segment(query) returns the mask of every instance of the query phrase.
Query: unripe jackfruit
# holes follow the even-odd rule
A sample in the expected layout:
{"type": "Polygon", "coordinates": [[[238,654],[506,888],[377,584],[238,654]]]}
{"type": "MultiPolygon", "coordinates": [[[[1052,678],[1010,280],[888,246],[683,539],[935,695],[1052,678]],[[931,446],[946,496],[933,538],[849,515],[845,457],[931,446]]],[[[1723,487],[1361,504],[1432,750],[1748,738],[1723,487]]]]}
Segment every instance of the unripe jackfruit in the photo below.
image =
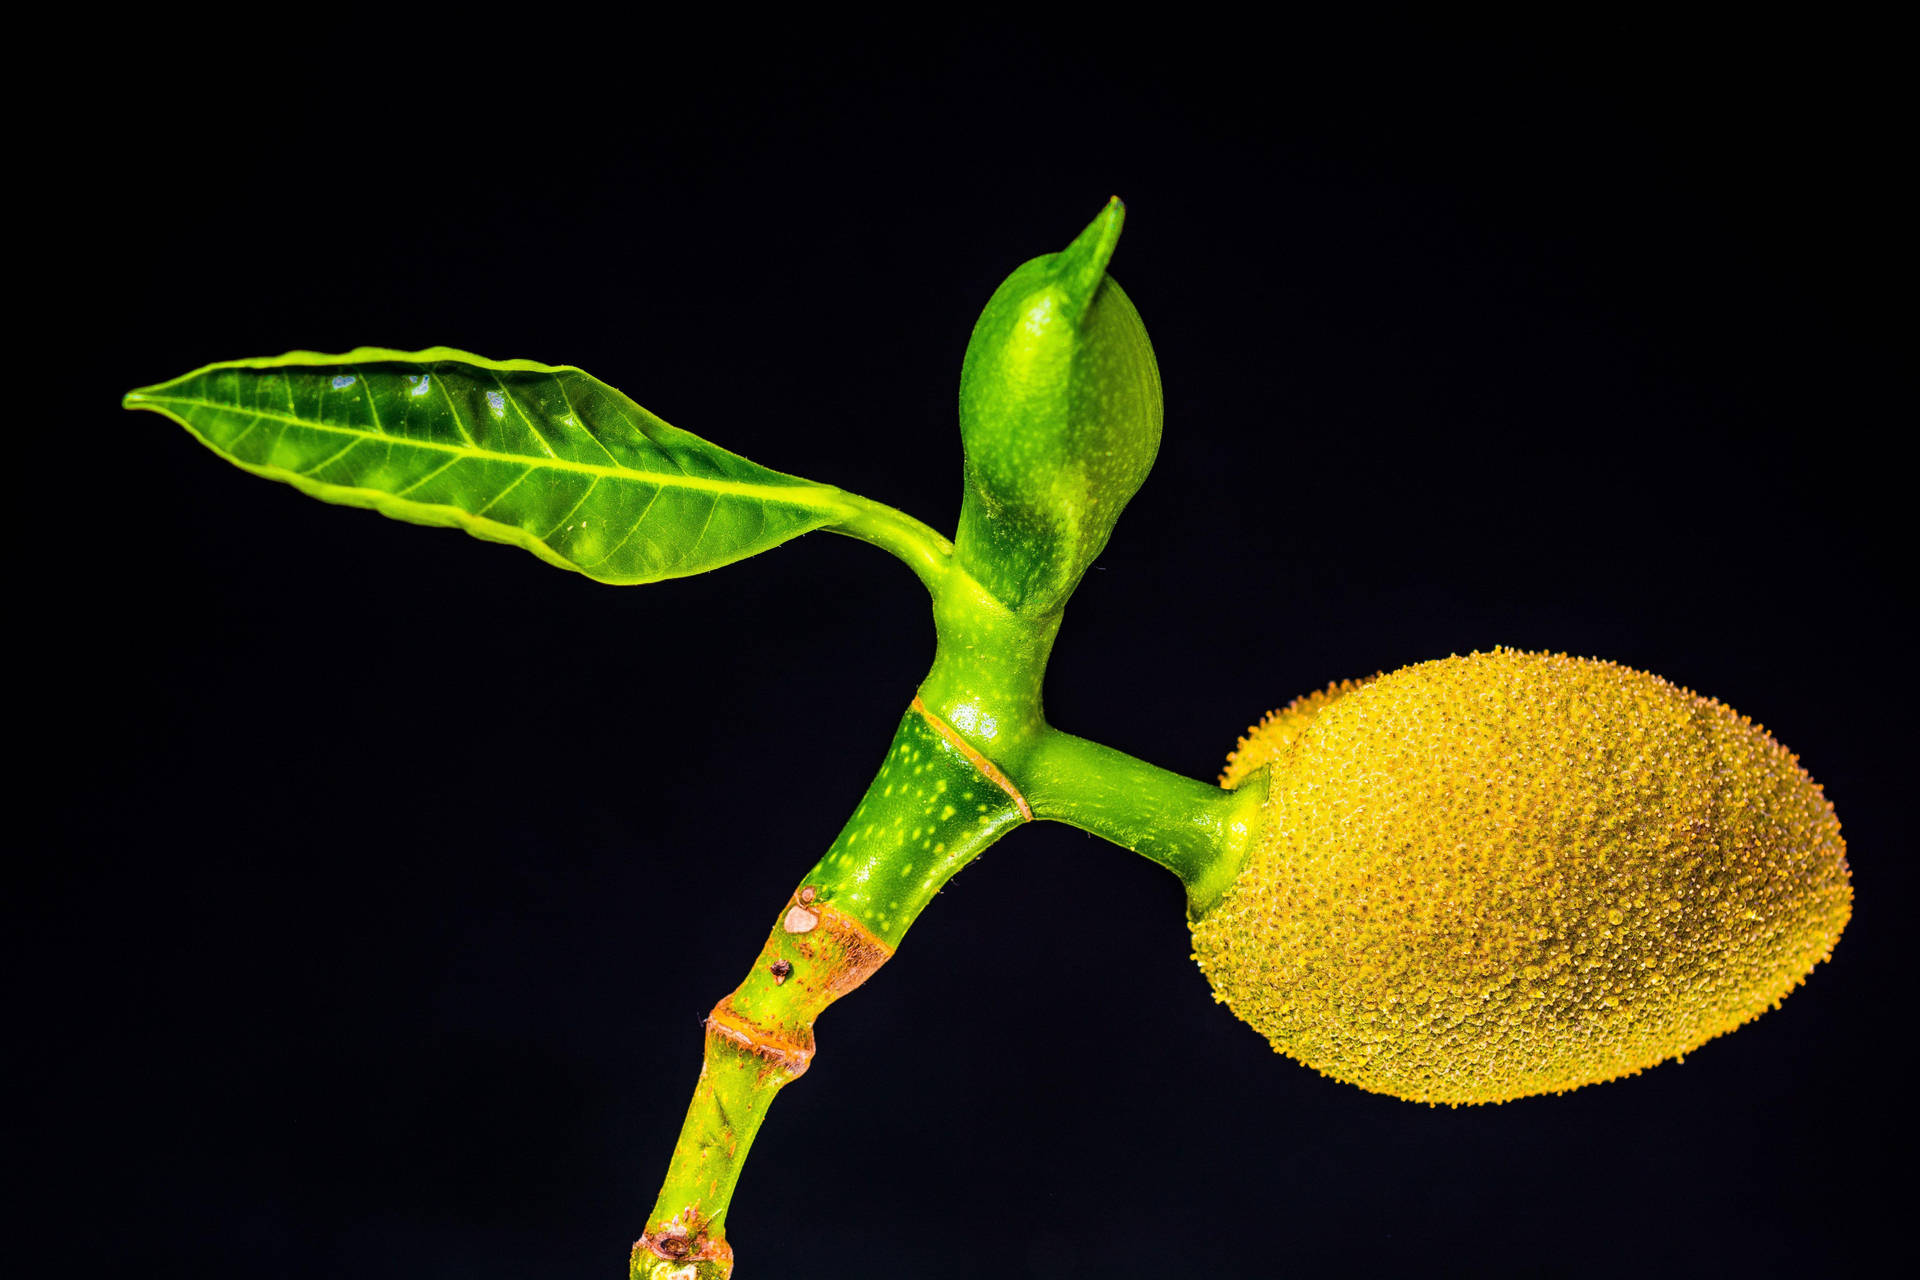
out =
{"type": "Polygon", "coordinates": [[[1196,958],[1220,998],[1283,1052],[1337,1079],[1411,1100],[1450,1104],[1494,1102],[1617,1078],[1685,1053],[1773,1007],[1830,953],[1851,912],[1850,874],[1834,809],[1794,757],[1758,726],[1719,703],[1613,663],[1504,650],[1429,662],[1303,698],[1256,727],[1228,762],[1228,787],[1268,766],[1262,835],[1230,890],[1192,926],[1196,958]]]}

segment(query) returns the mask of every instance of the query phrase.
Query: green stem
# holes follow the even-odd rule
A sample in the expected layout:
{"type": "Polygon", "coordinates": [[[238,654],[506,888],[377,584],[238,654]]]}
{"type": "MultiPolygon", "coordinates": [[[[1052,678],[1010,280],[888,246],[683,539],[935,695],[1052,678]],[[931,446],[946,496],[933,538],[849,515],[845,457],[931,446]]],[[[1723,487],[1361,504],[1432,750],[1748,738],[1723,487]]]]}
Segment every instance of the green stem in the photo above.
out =
{"type": "Polygon", "coordinates": [[[633,1280],[720,1280],[733,1270],[723,1225],[741,1168],[775,1093],[806,1070],[814,1054],[814,1020],[828,1006],[884,964],[919,913],[950,878],[1008,830],[1036,817],[1067,822],[1141,853],[1180,875],[1196,917],[1220,897],[1237,873],[1257,821],[1264,785],[1229,791],[1184,778],[1047,725],[1040,702],[1044,671],[1061,619],[1060,610],[1010,610],[952,562],[950,545],[901,514],[870,503],[840,530],[886,546],[914,565],[933,594],[939,645],[933,667],[899,726],[878,774],[838,838],[787,901],[749,975],[707,1019],[703,1068],[662,1190],[629,1264],[633,1280]]]}
{"type": "Polygon", "coordinates": [[[900,724],[879,772],[839,837],[787,901],[747,979],[716,1006],[706,1023],[703,1067],[660,1195],[629,1263],[633,1280],[719,1280],[733,1269],[723,1222],[745,1158],[775,1093],[806,1070],[814,1053],[813,1021],[829,1004],[856,987],[885,962],[920,911],[950,878],[1002,834],[1032,817],[1028,805],[999,770],[916,701],[900,724]]]}
{"type": "Polygon", "coordinates": [[[1018,779],[1037,818],[1060,821],[1108,839],[1173,871],[1188,889],[1190,915],[1197,917],[1212,906],[1237,877],[1248,846],[1259,825],[1259,811],[1265,796],[1264,775],[1232,791],[1178,775],[1086,739],[1049,728],[1028,755],[1018,779]]]}
{"type": "Polygon", "coordinates": [[[919,691],[924,704],[984,756],[1017,777],[1030,751],[1048,732],[1041,699],[1045,669],[1062,620],[1059,608],[1032,612],[1009,609],[958,566],[934,598],[937,647],[934,662],[919,691]]]}

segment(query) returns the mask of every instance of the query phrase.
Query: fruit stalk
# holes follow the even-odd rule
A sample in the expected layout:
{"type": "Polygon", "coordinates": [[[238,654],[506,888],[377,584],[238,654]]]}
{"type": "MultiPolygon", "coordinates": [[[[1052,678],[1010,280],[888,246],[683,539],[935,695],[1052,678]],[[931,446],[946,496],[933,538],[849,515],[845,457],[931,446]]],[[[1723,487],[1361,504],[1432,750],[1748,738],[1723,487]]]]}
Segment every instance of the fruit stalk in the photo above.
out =
{"type": "Polygon", "coordinates": [[[1230,790],[1175,774],[1103,745],[1049,727],[1027,759],[1020,777],[1037,817],[1063,822],[1095,834],[1166,867],[1182,879],[1188,894],[1190,916],[1199,916],[1220,899],[1236,878],[1257,835],[1266,791],[1265,777],[1230,790]]]}

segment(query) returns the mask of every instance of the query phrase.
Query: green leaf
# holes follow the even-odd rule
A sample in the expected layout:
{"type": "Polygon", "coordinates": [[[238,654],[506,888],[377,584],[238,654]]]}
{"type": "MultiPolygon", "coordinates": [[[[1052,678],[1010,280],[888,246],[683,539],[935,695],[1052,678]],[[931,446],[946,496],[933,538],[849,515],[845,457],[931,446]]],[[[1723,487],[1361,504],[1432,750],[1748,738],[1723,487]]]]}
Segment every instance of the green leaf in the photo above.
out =
{"type": "Polygon", "coordinates": [[[886,510],[844,491],[767,469],[670,425],[577,368],[524,361],[492,361],[444,347],[415,352],[363,347],[341,356],[294,351],[280,357],[218,363],[125,396],[126,407],[157,411],[179,422],[215,452],[250,472],[284,482],[325,501],[370,508],[413,523],[459,527],[480,538],[521,546],[553,564],[611,583],[640,583],[699,573],[763,551],[809,531],[886,510]]]}

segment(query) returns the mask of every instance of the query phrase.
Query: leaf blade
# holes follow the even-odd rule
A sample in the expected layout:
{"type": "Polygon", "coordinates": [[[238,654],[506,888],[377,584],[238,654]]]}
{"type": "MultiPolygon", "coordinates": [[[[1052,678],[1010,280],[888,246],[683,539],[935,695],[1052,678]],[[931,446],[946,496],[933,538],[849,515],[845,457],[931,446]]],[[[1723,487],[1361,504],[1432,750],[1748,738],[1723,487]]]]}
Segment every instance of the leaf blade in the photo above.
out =
{"type": "Polygon", "coordinates": [[[862,500],[835,488],[770,470],[670,425],[578,368],[520,360],[494,361],[449,348],[407,351],[363,347],[340,355],[309,352],[211,364],[181,377],[127,394],[125,405],[169,416],[228,462],[326,501],[365,508],[412,523],[460,528],[484,540],[520,546],[550,563],[612,584],[648,582],[707,571],[849,518],[862,500]]]}

